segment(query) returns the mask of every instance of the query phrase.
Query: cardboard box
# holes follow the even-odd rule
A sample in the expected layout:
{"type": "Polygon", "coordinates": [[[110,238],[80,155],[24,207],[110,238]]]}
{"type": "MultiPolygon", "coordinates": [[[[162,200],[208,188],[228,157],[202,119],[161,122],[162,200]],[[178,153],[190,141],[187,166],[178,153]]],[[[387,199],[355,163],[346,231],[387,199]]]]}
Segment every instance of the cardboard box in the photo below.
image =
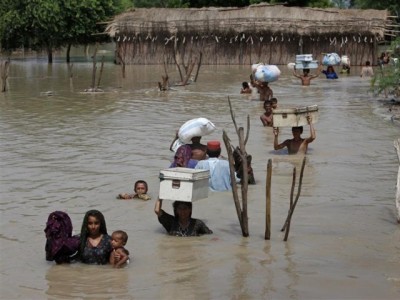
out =
{"type": "Polygon", "coordinates": [[[314,105],[310,106],[293,108],[280,108],[273,110],[273,127],[296,127],[301,126],[308,125],[307,118],[309,114],[312,118],[312,122],[313,124],[317,122],[319,117],[318,105],[314,105]]]}
{"type": "Polygon", "coordinates": [[[160,183],[159,198],[164,200],[192,202],[200,199],[207,198],[209,189],[208,187],[209,175],[209,170],[200,170],[176,167],[178,168],[172,168],[161,170],[159,175],[160,183]]]}

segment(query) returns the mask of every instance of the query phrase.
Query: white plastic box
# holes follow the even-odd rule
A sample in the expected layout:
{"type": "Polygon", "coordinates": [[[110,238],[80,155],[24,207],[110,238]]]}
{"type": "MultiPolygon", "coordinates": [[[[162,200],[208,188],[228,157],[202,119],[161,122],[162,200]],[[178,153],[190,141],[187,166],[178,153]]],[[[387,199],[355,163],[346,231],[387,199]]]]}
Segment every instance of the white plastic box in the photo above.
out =
{"type": "Polygon", "coordinates": [[[296,69],[317,69],[319,66],[319,64],[317,60],[314,60],[310,61],[296,61],[295,66],[296,69]]]}
{"type": "Polygon", "coordinates": [[[301,55],[296,55],[296,62],[298,61],[302,61],[309,62],[313,60],[312,55],[313,54],[299,54],[301,55]]]}
{"type": "Polygon", "coordinates": [[[310,115],[312,119],[313,124],[317,122],[319,117],[318,105],[314,105],[310,106],[293,108],[285,108],[277,109],[273,110],[273,127],[294,127],[303,126],[308,124],[307,120],[307,116],[310,115]]]}
{"type": "Polygon", "coordinates": [[[159,198],[164,200],[179,201],[191,202],[208,197],[208,192],[209,170],[199,170],[193,169],[176,167],[178,168],[172,168],[161,170],[159,175],[160,183],[159,198]]]}

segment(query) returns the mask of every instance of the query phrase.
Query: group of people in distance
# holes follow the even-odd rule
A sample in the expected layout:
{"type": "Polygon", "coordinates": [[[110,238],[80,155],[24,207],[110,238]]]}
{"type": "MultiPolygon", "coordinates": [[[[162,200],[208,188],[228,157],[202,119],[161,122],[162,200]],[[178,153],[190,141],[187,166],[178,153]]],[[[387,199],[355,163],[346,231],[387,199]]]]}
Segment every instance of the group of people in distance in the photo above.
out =
{"type": "MultiPolygon", "coordinates": [[[[310,136],[307,138],[302,138],[303,128],[302,126],[292,128],[293,139],[288,139],[281,143],[278,142],[279,128],[274,127],[273,129],[274,137],[274,150],[279,150],[287,147],[288,154],[306,154],[308,148],[308,144],[315,140],[316,136],[315,130],[312,123],[312,117],[307,115],[307,121],[310,127],[310,136]]],[[[264,127],[273,127],[273,112],[278,106],[278,101],[276,97],[273,97],[273,90],[269,87],[268,82],[261,82],[254,79],[254,74],[250,74],[251,85],[256,88],[259,94],[259,100],[263,102],[263,107],[265,111],[260,117],[260,119],[264,127]]],[[[309,75],[309,69],[304,69],[303,75],[298,75],[294,69],[293,73],[296,77],[301,78],[303,85],[310,85],[310,80],[320,75],[319,74],[313,75],[309,75]]],[[[244,87],[249,85],[243,84],[242,92],[244,87]]]]}
{"type": "MultiPolygon", "coordinates": [[[[293,75],[301,80],[303,86],[309,86],[311,82],[312,79],[317,78],[322,72],[326,77],[328,79],[338,79],[338,75],[335,71],[333,66],[328,66],[326,70],[322,70],[322,66],[321,64],[319,68],[316,73],[317,74],[312,74],[310,73],[310,69],[303,69],[303,74],[298,74],[295,68],[294,67],[293,74],[293,75]]],[[[370,77],[374,76],[373,67],[372,69],[371,63],[370,61],[366,61],[365,65],[361,67],[360,77],[370,77]]],[[[350,74],[350,66],[347,62],[346,64],[342,64],[342,68],[341,73],[344,74],[350,74]]]]}

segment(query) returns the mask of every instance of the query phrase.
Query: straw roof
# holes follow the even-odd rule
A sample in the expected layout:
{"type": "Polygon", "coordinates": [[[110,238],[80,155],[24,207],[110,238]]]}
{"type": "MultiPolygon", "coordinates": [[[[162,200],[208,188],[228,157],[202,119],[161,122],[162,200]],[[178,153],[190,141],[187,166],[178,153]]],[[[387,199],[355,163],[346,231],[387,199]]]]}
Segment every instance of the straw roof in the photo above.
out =
{"type": "Polygon", "coordinates": [[[287,7],[280,5],[257,4],[242,8],[209,8],[191,9],[145,8],[135,9],[119,15],[107,26],[106,33],[113,37],[125,34],[135,35],[139,34],[143,35],[163,33],[172,35],[190,33],[212,33],[216,32],[223,33],[264,32],[301,35],[317,35],[354,33],[371,35],[384,38],[386,26],[390,24],[389,11],[383,10],[333,9],[287,7]]]}

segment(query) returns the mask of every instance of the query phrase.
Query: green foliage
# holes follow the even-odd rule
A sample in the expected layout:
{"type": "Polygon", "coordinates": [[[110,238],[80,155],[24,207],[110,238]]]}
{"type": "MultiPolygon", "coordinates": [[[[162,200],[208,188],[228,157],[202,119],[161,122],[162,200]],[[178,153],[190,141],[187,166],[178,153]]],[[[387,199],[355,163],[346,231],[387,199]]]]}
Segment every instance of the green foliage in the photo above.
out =
{"type": "Polygon", "coordinates": [[[123,12],[134,6],[133,1],[134,0],[114,0],[114,5],[116,14],[122,13],[123,12]]]}
{"type": "Polygon", "coordinates": [[[400,91],[400,36],[396,40],[392,41],[391,45],[389,49],[389,53],[391,54],[391,60],[389,64],[383,66],[380,71],[374,76],[371,82],[373,90],[378,94],[384,91],[393,91],[395,90],[400,91]]]}
{"type": "Polygon", "coordinates": [[[189,3],[188,5],[189,0],[133,0],[134,7],[141,8],[149,8],[153,7],[158,8],[189,8],[189,3]]]}
{"type": "MultiPolygon", "coordinates": [[[[335,3],[333,1],[327,0],[309,0],[307,6],[310,7],[326,8],[333,7],[335,6],[335,3]]],[[[336,5],[338,8],[339,6],[336,5]]]]}
{"type": "Polygon", "coordinates": [[[398,16],[400,15],[400,1],[398,0],[382,0],[378,1],[374,0],[354,0],[354,5],[356,8],[367,9],[386,9],[390,11],[398,16]]]}
{"type": "Polygon", "coordinates": [[[46,49],[50,52],[55,49],[71,44],[86,44],[106,38],[92,35],[103,30],[97,26],[100,21],[108,21],[118,10],[121,11],[128,3],[123,0],[32,0],[28,1],[20,0],[2,0],[0,3],[0,41],[2,49],[11,50],[23,46],[38,50],[46,49]]]}

